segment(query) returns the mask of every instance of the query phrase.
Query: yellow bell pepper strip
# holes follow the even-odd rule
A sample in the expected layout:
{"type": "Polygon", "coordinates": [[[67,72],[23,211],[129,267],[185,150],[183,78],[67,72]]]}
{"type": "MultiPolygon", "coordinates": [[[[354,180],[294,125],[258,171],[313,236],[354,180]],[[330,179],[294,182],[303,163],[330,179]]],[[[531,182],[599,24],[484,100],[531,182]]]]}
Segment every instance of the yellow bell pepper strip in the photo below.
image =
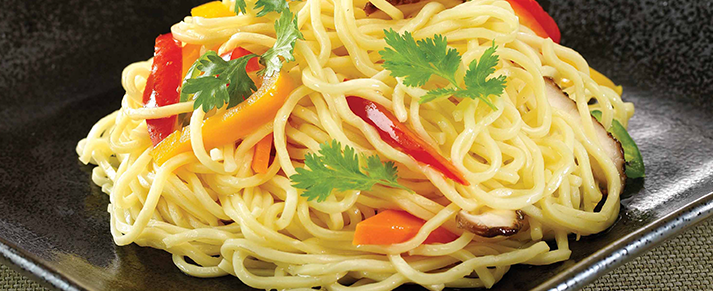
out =
{"type": "Polygon", "coordinates": [[[230,9],[224,5],[223,5],[221,1],[213,1],[194,7],[191,11],[191,15],[194,17],[215,18],[224,17],[235,16],[236,14],[230,11],[230,9]]]}
{"type": "Polygon", "coordinates": [[[622,86],[615,85],[615,83],[609,79],[609,78],[590,67],[590,77],[596,82],[600,85],[613,89],[616,93],[620,95],[624,92],[622,86]]]}
{"type": "MultiPolygon", "coordinates": [[[[397,210],[386,210],[380,212],[376,215],[358,223],[357,224],[352,243],[354,245],[388,245],[405,242],[414,237],[425,223],[425,221],[405,211],[397,210]]],[[[456,235],[442,227],[438,227],[431,233],[423,243],[425,244],[440,243],[447,243],[457,239],[456,235]]]]}
{"type": "MultiPolygon", "coordinates": [[[[208,118],[204,121],[202,127],[203,140],[206,150],[234,142],[253,132],[263,125],[273,121],[276,114],[294,87],[292,78],[286,72],[281,72],[265,78],[261,87],[246,100],[222,113],[208,118]]],[[[161,165],[169,159],[181,153],[191,151],[190,131],[188,125],[170,135],[155,147],[151,153],[157,164],[161,165]]]]}
{"type": "Polygon", "coordinates": [[[254,150],[254,154],[251,166],[254,171],[259,174],[267,173],[269,164],[270,156],[272,150],[273,134],[271,133],[258,142],[255,146],[254,150]]]}

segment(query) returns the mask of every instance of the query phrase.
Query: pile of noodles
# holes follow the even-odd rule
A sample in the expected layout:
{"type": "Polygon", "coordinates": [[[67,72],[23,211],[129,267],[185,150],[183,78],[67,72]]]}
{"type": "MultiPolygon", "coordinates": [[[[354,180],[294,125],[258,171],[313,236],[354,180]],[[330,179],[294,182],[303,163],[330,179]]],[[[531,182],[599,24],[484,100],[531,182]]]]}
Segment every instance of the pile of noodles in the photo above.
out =
{"type": "MultiPolygon", "coordinates": [[[[297,41],[294,60],[283,67],[297,84],[271,123],[235,143],[210,150],[194,143],[193,152],[175,156],[159,167],[151,158],[152,147],[145,120],[192,112],[190,123],[193,138],[202,138],[199,129],[205,113],[188,102],[157,108],[143,108],[142,95],[152,60],[131,64],[123,71],[122,84],[126,91],[121,108],[98,121],[76,148],[82,162],[96,164],[91,177],[111,198],[108,207],[112,234],[117,245],[139,244],[173,253],[173,263],[185,273],[197,277],[236,276],[246,284],[259,289],[283,289],[321,287],[332,290],[389,290],[403,284],[418,284],[435,291],[446,287],[491,287],[515,264],[544,265],[569,259],[568,234],[587,235],[603,231],[613,223],[619,212],[620,175],[597,139],[589,110],[601,110],[605,129],[617,118],[624,126],[633,113],[633,104],[623,102],[616,92],[591,80],[587,63],[577,52],[542,38],[520,24],[508,2],[499,0],[433,0],[394,7],[385,0],[370,1],[381,10],[368,16],[364,11],[366,0],[302,0],[289,3],[305,39],[297,41]],[[490,97],[497,110],[478,100],[445,98],[419,105],[424,89],[406,86],[381,67],[380,51],[386,46],[383,30],[391,28],[399,32],[410,31],[416,39],[442,34],[464,57],[458,74],[463,75],[466,66],[495,42],[500,60],[494,75],[507,75],[507,86],[500,97],[490,97]],[[334,139],[368,155],[378,154],[383,161],[395,161],[402,184],[415,192],[378,186],[369,191],[335,191],[325,202],[307,201],[288,179],[303,165],[305,153],[318,152],[320,143],[334,139]],[[470,186],[457,184],[381,140],[377,131],[351,112],[344,96],[356,95],[382,104],[456,166],[470,182],[470,186]],[[351,244],[356,224],[383,209],[401,209],[427,221],[417,236],[406,242],[385,246],[351,244]],[[525,227],[512,237],[483,238],[458,228],[453,218],[461,209],[476,213],[485,209],[521,210],[525,218],[525,227]],[[551,77],[578,105],[581,121],[550,106],[545,95],[544,77],[551,77]],[[266,174],[255,174],[250,167],[255,144],[273,131],[276,155],[266,174]],[[441,225],[460,237],[448,244],[422,244],[429,233],[441,225]],[[595,163],[604,171],[607,181],[603,185],[592,178],[595,163]],[[550,239],[557,243],[553,249],[543,241],[550,239]]],[[[220,18],[187,17],[171,28],[174,37],[187,44],[202,44],[204,51],[219,46],[219,55],[239,46],[259,54],[274,45],[276,12],[257,18],[249,1],[247,14],[220,18]]],[[[232,1],[222,1],[232,9],[232,1]]]]}

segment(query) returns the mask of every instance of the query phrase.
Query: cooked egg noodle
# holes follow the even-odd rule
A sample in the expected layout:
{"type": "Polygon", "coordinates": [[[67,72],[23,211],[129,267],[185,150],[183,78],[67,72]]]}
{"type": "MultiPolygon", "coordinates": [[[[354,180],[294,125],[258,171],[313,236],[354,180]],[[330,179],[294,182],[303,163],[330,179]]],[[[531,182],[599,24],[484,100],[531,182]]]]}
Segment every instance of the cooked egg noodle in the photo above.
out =
{"type": "MultiPolygon", "coordinates": [[[[371,1],[380,11],[366,17],[364,0],[307,0],[290,3],[306,40],[296,42],[295,60],[282,67],[298,83],[272,122],[234,144],[205,149],[200,126],[207,113],[193,109],[193,101],[156,108],[143,108],[142,95],[152,60],[131,64],[121,74],[126,93],[120,109],[100,120],[76,147],[81,162],[95,164],[91,179],[108,194],[111,232],[117,245],[139,244],[172,252],[174,264],[184,273],[199,277],[236,276],[247,285],[262,289],[294,289],[320,286],[332,290],[388,290],[410,282],[434,291],[449,287],[491,287],[515,264],[544,265],[569,259],[568,234],[587,235],[604,231],[618,216],[621,184],[616,167],[601,147],[589,111],[595,109],[602,111],[602,122],[607,128],[614,118],[624,125],[633,113],[633,104],[625,103],[615,91],[599,85],[590,78],[588,65],[576,51],[541,38],[522,26],[506,1],[490,0],[457,1],[449,0],[426,1],[394,7],[385,0],[371,1]],[[507,75],[507,86],[501,97],[490,97],[497,110],[478,100],[446,98],[423,104],[417,102],[427,89],[446,85],[435,78],[422,88],[408,87],[381,68],[378,51],[386,47],[382,30],[392,28],[398,32],[411,31],[416,39],[442,34],[463,55],[463,63],[456,75],[463,77],[468,63],[479,58],[494,40],[500,60],[494,75],[507,75]],[[401,183],[415,192],[378,186],[368,191],[335,192],[323,202],[307,201],[288,179],[304,162],[304,154],[319,150],[319,144],[333,139],[369,155],[375,154],[398,165],[401,183]],[[376,130],[351,112],[344,96],[360,96],[390,108],[399,119],[451,161],[472,185],[462,186],[383,141],[376,130]],[[383,209],[401,209],[427,221],[415,237],[405,242],[387,246],[351,244],[356,224],[383,209]],[[192,152],[176,155],[159,167],[150,156],[152,148],[145,119],[189,113],[192,152]],[[475,213],[488,209],[522,210],[526,218],[525,227],[512,237],[482,238],[457,227],[453,219],[460,209],[475,213]],[[553,78],[575,102],[582,122],[548,105],[544,77],[553,78]],[[250,166],[255,144],[273,131],[276,157],[265,174],[255,174],[250,166]],[[448,244],[422,244],[430,232],[442,225],[460,237],[448,244]],[[599,165],[606,177],[606,184],[595,181],[592,166],[599,165]],[[556,248],[549,249],[547,238],[556,241],[556,248]],[[601,211],[593,211],[601,201],[601,211]]],[[[203,51],[218,46],[221,54],[239,46],[257,53],[265,52],[275,41],[274,22],[277,12],[257,18],[248,0],[248,14],[221,18],[188,17],[171,28],[174,36],[184,43],[203,45],[203,51]]],[[[226,0],[222,2],[232,9],[233,2],[226,0]]]]}

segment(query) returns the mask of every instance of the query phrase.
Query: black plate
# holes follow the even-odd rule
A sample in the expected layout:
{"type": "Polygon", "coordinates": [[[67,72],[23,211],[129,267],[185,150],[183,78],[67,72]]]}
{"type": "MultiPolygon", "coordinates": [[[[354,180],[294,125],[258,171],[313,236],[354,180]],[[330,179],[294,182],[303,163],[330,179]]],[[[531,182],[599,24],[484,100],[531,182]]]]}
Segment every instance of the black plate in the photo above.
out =
{"type": "MultiPolygon", "coordinates": [[[[198,1],[157,1],[153,4],[140,0],[29,1],[4,0],[0,15],[0,189],[0,258],[60,289],[119,290],[175,290],[179,289],[248,290],[237,278],[198,279],[183,275],[172,263],[169,253],[136,246],[116,247],[111,238],[106,207],[108,199],[90,180],[90,167],[80,165],[74,151],[77,141],[85,136],[94,122],[119,107],[123,91],[120,86],[121,69],[132,62],[150,58],[154,36],[169,31],[170,25],[181,20],[198,1]]],[[[636,103],[637,112],[630,124],[632,137],[640,144],[648,170],[646,181],[635,181],[627,186],[620,219],[608,232],[571,242],[572,258],[567,262],[541,267],[515,266],[494,289],[500,290],[560,287],[574,289],[686,227],[711,215],[713,182],[713,59],[713,5],[708,1],[667,1],[633,0],[619,1],[542,1],[561,27],[563,43],[581,52],[593,66],[625,87],[624,99],[636,103]]]]}

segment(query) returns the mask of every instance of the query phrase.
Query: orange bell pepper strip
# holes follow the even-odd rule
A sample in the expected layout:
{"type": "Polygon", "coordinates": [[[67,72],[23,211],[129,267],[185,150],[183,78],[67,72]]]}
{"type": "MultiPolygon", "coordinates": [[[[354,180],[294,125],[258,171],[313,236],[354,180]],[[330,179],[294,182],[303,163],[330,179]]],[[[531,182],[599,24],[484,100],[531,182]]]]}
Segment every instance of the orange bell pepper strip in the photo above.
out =
{"type": "MultiPolygon", "coordinates": [[[[263,80],[263,85],[246,100],[234,107],[227,110],[221,114],[215,115],[205,119],[202,125],[203,142],[206,149],[210,149],[234,142],[253,132],[265,124],[272,122],[277,112],[291,92],[294,87],[291,77],[286,72],[281,72],[263,80]]],[[[192,151],[189,126],[186,126],[168,136],[152,150],[151,154],[157,164],[161,165],[169,159],[181,153],[192,151]]]]}
{"type": "Polygon", "coordinates": [[[236,14],[230,11],[231,10],[220,1],[213,1],[195,7],[191,9],[191,16],[196,17],[215,18],[224,17],[235,16],[236,14]]]}
{"type": "Polygon", "coordinates": [[[270,156],[272,150],[273,134],[271,133],[258,142],[255,146],[254,150],[254,154],[251,166],[254,171],[259,174],[267,173],[268,168],[269,164],[270,156]]]}
{"type": "MultiPolygon", "coordinates": [[[[357,224],[352,244],[355,245],[388,245],[405,242],[414,237],[425,223],[425,221],[405,211],[395,210],[385,210],[357,224]]],[[[429,234],[423,244],[442,243],[447,243],[457,239],[456,235],[442,227],[439,227],[429,234]]]]}
{"type": "Polygon", "coordinates": [[[529,28],[539,36],[545,38],[550,37],[555,43],[559,43],[561,36],[560,31],[556,23],[548,13],[543,10],[536,0],[506,0],[509,2],[515,13],[519,18],[521,24],[529,28]]]}
{"type": "Polygon", "coordinates": [[[182,79],[184,79],[187,73],[193,64],[200,56],[201,45],[193,44],[187,44],[182,47],[183,62],[182,63],[182,79]]]}

